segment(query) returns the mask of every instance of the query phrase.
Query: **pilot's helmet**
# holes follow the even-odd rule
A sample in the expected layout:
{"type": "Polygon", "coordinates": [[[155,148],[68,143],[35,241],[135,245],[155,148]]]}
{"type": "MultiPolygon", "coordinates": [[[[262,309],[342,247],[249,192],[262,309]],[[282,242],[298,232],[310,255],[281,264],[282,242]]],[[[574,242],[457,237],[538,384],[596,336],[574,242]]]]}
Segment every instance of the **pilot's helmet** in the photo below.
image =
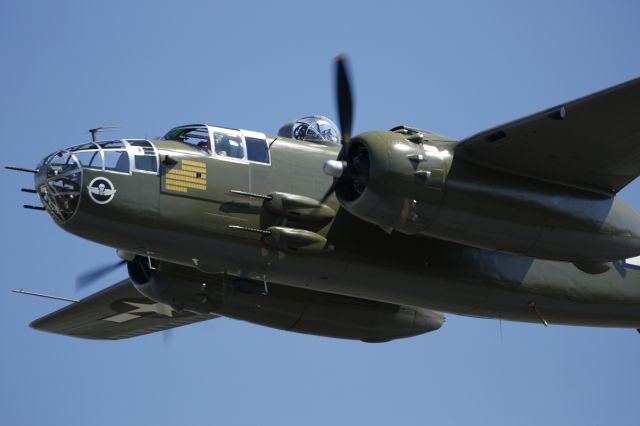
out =
{"type": "Polygon", "coordinates": [[[279,135],[299,140],[303,140],[326,144],[340,144],[339,132],[336,124],[329,119],[323,116],[314,115],[301,118],[285,125],[279,130],[279,135]]]}

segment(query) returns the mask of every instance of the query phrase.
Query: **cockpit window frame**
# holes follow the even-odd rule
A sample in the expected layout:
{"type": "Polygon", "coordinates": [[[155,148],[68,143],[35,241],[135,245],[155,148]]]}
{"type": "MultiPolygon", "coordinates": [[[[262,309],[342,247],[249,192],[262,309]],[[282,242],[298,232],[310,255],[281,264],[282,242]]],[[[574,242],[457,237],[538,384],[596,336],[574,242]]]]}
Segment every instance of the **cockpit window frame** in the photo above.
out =
{"type": "Polygon", "coordinates": [[[113,173],[130,176],[134,173],[139,173],[159,175],[159,153],[158,149],[151,141],[144,139],[119,139],[117,140],[110,140],[93,142],[69,148],[65,150],[74,157],[74,159],[81,167],[93,170],[109,173],[113,173]],[[128,161],[128,172],[107,168],[105,152],[126,153],[128,161]],[[142,156],[155,157],[155,170],[140,169],[136,167],[135,158],[140,155],[136,153],[139,147],[143,152],[142,156]],[[99,156],[100,168],[93,165],[84,165],[76,153],[94,152],[99,156]],[[131,142],[137,142],[144,141],[146,146],[142,147],[133,146],[131,142]],[[112,148],[103,148],[104,145],[109,146],[109,144],[119,144],[119,146],[112,148]],[[153,154],[149,154],[147,150],[145,153],[145,148],[153,150],[153,154]]]}
{"type": "Polygon", "coordinates": [[[247,158],[247,148],[245,140],[241,130],[214,126],[207,126],[209,131],[209,135],[211,147],[211,157],[220,160],[234,162],[244,164],[249,164],[249,160],[247,158]],[[226,135],[230,136],[234,138],[239,138],[243,152],[243,157],[238,157],[227,155],[222,155],[218,153],[215,145],[215,133],[226,135]],[[211,141],[214,141],[212,144],[211,141]]]}
{"type": "Polygon", "coordinates": [[[98,144],[94,142],[90,142],[85,144],[72,147],[68,149],[69,153],[74,156],[74,158],[82,168],[84,168],[103,171],[105,162],[103,153],[103,149],[98,144]],[[90,164],[86,164],[76,155],[81,153],[93,153],[93,154],[90,164]],[[100,166],[101,167],[97,167],[93,164],[97,155],[100,166]]]}
{"type": "Polygon", "coordinates": [[[262,133],[233,128],[203,124],[192,124],[175,127],[169,130],[162,139],[181,142],[198,149],[197,155],[203,155],[211,159],[233,162],[241,164],[255,164],[271,166],[271,158],[270,145],[266,134],[262,133]],[[216,151],[216,134],[228,135],[240,142],[243,153],[243,157],[238,157],[230,155],[222,155],[216,151]],[[265,142],[266,157],[266,161],[251,160],[249,154],[249,146],[247,142],[247,137],[258,139],[265,142]],[[206,131],[208,136],[208,149],[204,149],[193,144],[181,140],[181,136],[191,131],[206,131]]]}
{"type": "Polygon", "coordinates": [[[242,135],[245,142],[245,146],[246,154],[248,161],[252,164],[271,166],[271,157],[270,144],[268,143],[266,135],[263,133],[245,130],[241,130],[242,135]],[[249,145],[246,138],[250,138],[262,141],[264,141],[265,146],[266,150],[267,161],[266,162],[254,160],[249,159],[249,145]]]}
{"type": "Polygon", "coordinates": [[[159,175],[159,152],[156,146],[148,140],[144,139],[127,139],[123,141],[125,141],[128,145],[128,149],[130,156],[130,171],[132,172],[148,174],[159,175]],[[136,166],[136,162],[135,160],[137,156],[151,157],[152,155],[155,159],[155,171],[143,169],[138,169],[136,166]],[[143,147],[138,145],[133,145],[133,142],[145,142],[147,146],[143,147]],[[147,154],[145,149],[150,147],[153,151],[153,155],[147,154]],[[137,148],[141,148],[143,153],[142,155],[136,154],[137,148]]]}
{"type": "Polygon", "coordinates": [[[129,149],[129,145],[119,138],[118,140],[99,141],[96,145],[99,145],[103,161],[103,166],[102,170],[105,172],[116,173],[126,175],[131,175],[132,169],[131,165],[132,163],[132,155],[129,149]],[[107,155],[112,153],[120,153],[117,161],[114,165],[117,167],[121,160],[124,153],[126,153],[127,164],[126,165],[127,171],[118,170],[117,168],[107,168],[107,155]]]}
{"type": "Polygon", "coordinates": [[[211,133],[208,125],[193,124],[195,125],[185,125],[174,128],[168,131],[163,138],[165,140],[171,140],[180,142],[188,146],[196,149],[198,154],[209,157],[212,153],[211,138],[211,133]],[[199,137],[194,135],[190,138],[200,139],[204,145],[187,142],[183,137],[193,132],[200,132],[203,134],[199,137]]]}

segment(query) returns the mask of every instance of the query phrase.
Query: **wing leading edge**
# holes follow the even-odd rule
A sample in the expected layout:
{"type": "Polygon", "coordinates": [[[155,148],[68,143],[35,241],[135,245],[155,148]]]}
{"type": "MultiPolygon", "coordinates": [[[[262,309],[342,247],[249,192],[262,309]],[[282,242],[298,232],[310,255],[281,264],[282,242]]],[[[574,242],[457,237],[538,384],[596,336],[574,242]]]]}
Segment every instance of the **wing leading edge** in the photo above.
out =
{"type": "Polygon", "coordinates": [[[80,338],[113,340],[134,337],[219,317],[212,314],[198,314],[182,311],[178,312],[163,304],[155,302],[141,295],[133,286],[127,279],[32,322],[30,327],[40,330],[80,338]]]}
{"type": "Polygon", "coordinates": [[[570,186],[614,194],[640,175],[640,78],[638,78],[551,109],[483,131],[462,141],[456,149],[456,155],[483,165],[510,173],[521,175],[570,186]]]}

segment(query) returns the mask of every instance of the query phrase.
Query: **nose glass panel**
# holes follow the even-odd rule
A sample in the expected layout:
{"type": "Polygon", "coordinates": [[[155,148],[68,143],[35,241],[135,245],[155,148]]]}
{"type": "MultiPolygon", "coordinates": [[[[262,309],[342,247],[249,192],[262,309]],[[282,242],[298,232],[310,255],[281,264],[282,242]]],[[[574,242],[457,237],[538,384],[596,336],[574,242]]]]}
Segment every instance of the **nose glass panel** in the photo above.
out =
{"type": "Polygon", "coordinates": [[[71,219],[77,210],[79,204],[82,185],[82,171],[80,162],[71,152],[64,150],[51,155],[43,160],[42,164],[39,168],[40,172],[36,177],[36,186],[40,197],[43,204],[56,221],[63,223],[71,219]]]}
{"type": "Polygon", "coordinates": [[[64,223],[73,217],[79,206],[82,186],[83,168],[112,173],[126,174],[139,173],[158,174],[158,152],[152,143],[146,140],[131,139],[94,142],[61,150],[45,158],[38,167],[40,171],[36,176],[36,186],[42,202],[49,212],[57,222],[64,223]]]}

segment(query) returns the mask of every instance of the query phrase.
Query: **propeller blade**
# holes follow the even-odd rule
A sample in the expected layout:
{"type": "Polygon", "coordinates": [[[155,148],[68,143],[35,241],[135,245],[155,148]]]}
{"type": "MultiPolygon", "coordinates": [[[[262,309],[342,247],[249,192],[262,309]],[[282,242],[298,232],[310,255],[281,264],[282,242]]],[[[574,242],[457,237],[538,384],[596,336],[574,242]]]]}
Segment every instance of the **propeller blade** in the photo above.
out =
{"type": "Polygon", "coordinates": [[[76,279],[76,290],[79,290],[91,284],[102,277],[124,265],[126,262],[124,259],[115,263],[104,265],[91,269],[80,274],[76,279]]]}
{"type": "Polygon", "coordinates": [[[320,204],[324,204],[328,198],[332,195],[338,185],[338,182],[335,178],[333,182],[325,194],[320,200],[320,204]]]}
{"type": "MultiPolygon", "coordinates": [[[[351,88],[347,67],[347,58],[343,55],[338,55],[335,59],[336,69],[336,97],[341,135],[341,142],[342,146],[336,160],[341,161],[346,154],[346,146],[348,143],[351,135],[353,116],[353,104],[351,88]]],[[[319,202],[324,203],[334,193],[342,180],[343,176],[338,177],[334,177],[333,182],[319,202]]],[[[347,171],[344,169],[343,174],[347,171]]]]}
{"type": "Polygon", "coordinates": [[[171,329],[167,329],[162,331],[163,344],[166,348],[172,344],[173,336],[173,330],[171,329]]]}
{"type": "Polygon", "coordinates": [[[347,60],[344,55],[340,55],[335,58],[336,64],[336,91],[339,120],[343,146],[347,144],[351,136],[353,112],[352,94],[350,84],[347,68],[347,60]]]}

